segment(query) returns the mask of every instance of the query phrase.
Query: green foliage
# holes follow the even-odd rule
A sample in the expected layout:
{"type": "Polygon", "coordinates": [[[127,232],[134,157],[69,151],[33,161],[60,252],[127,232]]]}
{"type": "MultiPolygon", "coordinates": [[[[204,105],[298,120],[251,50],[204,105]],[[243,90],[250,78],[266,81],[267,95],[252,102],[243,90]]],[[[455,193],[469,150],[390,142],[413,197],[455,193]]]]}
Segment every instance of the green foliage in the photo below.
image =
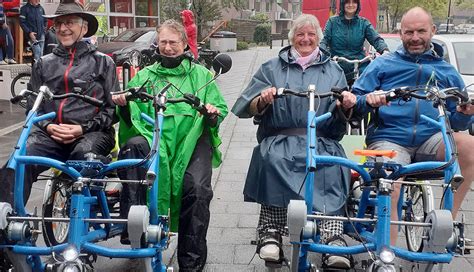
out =
{"type": "Polygon", "coordinates": [[[267,14],[263,13],[256,13],[256,14],[250,17],[250,19],[259,21],[261,23],[267,23],[269,22],[269,18],[267,14]]]}
{"type": "MultiPolygon", "coordinates": [[[[422,7],[430,11],[434,18],[445,18],[447,15],[447,1],[443,0],[419,0],[415,2],[411,0],[380,0],[379,3],[382,8],[384,14],[389,13],[391,20],[391,30],[395,30],[397,22],[400,22],[401,18],[406,11],[413,7],[418,6],[422,7]]],[[[461,1],[474,1],[472,0],[458,0],[461,1]]]]}
{"type": "Polygon", "coordinates": [[[180,13],[182,10],[187,9],[187,0],[159,0],[160,2],[160,21],[163,22],[166,20],[170,19],[174,19],[180,22],[181,22],[181,18],[180,13]]]}
{"type": "Polygon", "coordinates": [[[247,42],[243,41],[238,41],[237,44],[237,50],[247,50],[249,48],[249,44],[247,42]]]}
{"type": "Polygon", "coordinates": [[[221,0],[222,7],[227,8],[235,8],[236,10],[240,10],[248,8],[248,1],[244,0],[221,0]]]}
{"type": "Polygon", "coordinates": [[[268,43],[270,38],[271,29],[271,25],[268,23],[264,23],[262,24],[258,24],[255,29],[255,31],[253,37],[254,42],[259,43],[268,43]]]}
{"type": "MultiPolygon", "coordinates": [[[[109,33],[109,29],[107,21],[107,16],[96,16],[96,17],[98,21],[98,29],[96,33],[97,36],[101,36],[108,35],[109,33]]],[[[105,13],[105,5],[100,5],[98,9],[97,10],[98,13],[105,13]]]]}
{"type": "Polygon", "coordinates": [[[473,9],[474,7],[474,0],[455,0],[453,3],[453,5],[460,8],[461,9],[473,9]]]}

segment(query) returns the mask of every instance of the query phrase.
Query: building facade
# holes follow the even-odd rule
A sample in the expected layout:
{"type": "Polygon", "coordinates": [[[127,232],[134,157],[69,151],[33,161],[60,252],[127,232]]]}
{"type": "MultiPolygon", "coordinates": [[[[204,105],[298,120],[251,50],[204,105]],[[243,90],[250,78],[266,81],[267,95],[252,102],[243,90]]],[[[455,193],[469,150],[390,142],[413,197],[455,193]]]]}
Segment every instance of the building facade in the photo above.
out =
{"type": "MultiPolygon", "coordinates": [[[[157,26],[159,21],[159,0],[79,0],[84,6],[86,11],[98,17],[100,28],[97,35],[105,34],[115,36],[127,29],[138,27],[157,26]]],[[[59,4],[60,0],[41,0],[40,2],[47,14],[53,14],[59,4]]]]}

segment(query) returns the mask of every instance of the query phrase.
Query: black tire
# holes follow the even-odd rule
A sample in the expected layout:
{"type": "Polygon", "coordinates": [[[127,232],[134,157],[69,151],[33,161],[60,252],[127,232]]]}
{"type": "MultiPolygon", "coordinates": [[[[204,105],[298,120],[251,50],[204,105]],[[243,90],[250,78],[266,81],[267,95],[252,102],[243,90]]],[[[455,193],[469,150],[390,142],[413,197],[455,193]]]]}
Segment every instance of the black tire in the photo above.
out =
{"type": "MultiPolygon", "coordinates": [[[[406,208],[404,217],[405,221],[412,222],[425,222],[426,214],[424,209],[427,201],[423,192],[423,186],[417,185],[411,186],[406,186],[404,191],[405,197],[406,208]]],[[[422,252],[423,248],[423,241],[424,227],[405,226],[405,234],[407,246],[408,250],[414,252],[422,252]]]]}
{"type": "MultiPolygon", "coordinates": [[[[20,93],[20,91],[27,88],[27,83],[29,82],[31,77],[31,73],[20,73],[15,77],[13,79],[11,85],[11,93],[12,97],[14,97],[20,93]]],[[[26,108],[26,99],[22,100],[18,104],[24,108],[26,108]]]]}
{"type": "MultiPolygon", "coordinates": [[[[72,183],[62,180],[53,180],[52,191],[49,201],[46,201],[43,208],[43,213],[44,217],[69,218],[69,202],[71,195],[72,183]]],[[[44,222],[43,227],[43,235],[45,242],[46,246],[54,246],[66,242],[67,240],[69,228],[69,223],[65,222],[44,222]]]]}

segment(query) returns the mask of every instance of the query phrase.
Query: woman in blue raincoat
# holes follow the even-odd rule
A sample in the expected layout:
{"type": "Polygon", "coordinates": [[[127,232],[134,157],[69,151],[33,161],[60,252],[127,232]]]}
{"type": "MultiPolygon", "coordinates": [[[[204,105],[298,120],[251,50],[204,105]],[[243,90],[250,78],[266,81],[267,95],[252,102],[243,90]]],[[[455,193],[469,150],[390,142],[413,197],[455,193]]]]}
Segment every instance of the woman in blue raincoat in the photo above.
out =
{"type": "MultiPolygon", "coordinates": [[[[311,15],[302,15],[295,20],[288,39],[292,45],[284,48],[280,51],[279,56],[264,63],[256,73],[233,107],[232,112],[241,118],[254,117],[260,121],[257,136],[258,144],[254,149],[247,176],[244,191],[245,201],[261,203],[260,217],[257,229],[259,236],[257,251],[260,257],[267,262],[281,262],[283,258],[281,247],[281,236],[288,235],[286,224],[286,209],[291,199],[303,199],[304,189],[299,192],[306,175],[306,133],[308,102],[306,98],[290,96],[279,99],[273,99],[277,88],[283,87],[295,90],[305,91],[310,84],[315,84],[318,92],[328,92],[333,86],[342,88],[347,86],[343,71],[335,62],[331,61],[327,53],[319,49],[319,42],[322,37],[322,31],[316,18],[311,15]]],[[[317,115],[329,112],[333,114],[331,118],[317,127],[318,154],[345,157],[343,149],[339,142],[346,130],[346,121],[355,102],[355,96],[348,92],[343,92],[344,98],[342,104],[331,98],[320,99],[317,115]]],[[[318,166],[315,176],[314,209],[332,215],[342,215],[347,195],[350,176],[349,170],[338,166],[318,166]]],[[[342,224],[332,221],[324,228],[332,230],[322,237],[323,241],[341,244],[342,224]]],[[[328,256],[327,260],[343,267],[349,265],[348,259],[340,256],[328,256]]]]}
{"type": "MultiPolygon", "coordinates": [[[[327,21],[324,31],[324,38],[321,42],[321,47],[330,52],[331,56],[336,56],[359,60],[365,58],[364,43],[365,39],[381,54],[389,49],[382,37],[380,36],[367,19],[358,15],[361,9],[360,0],[341,0],[339,15],[333,16],[327,21]]],[[[341,62],[340,65],[344,70],[347,80],[351,85],[354,78],[354,65],[352,64],[341,62]]],[[[359,67],[359,72],[362,73],[363,69],[369,64],[366,62],[359,67]]]]}

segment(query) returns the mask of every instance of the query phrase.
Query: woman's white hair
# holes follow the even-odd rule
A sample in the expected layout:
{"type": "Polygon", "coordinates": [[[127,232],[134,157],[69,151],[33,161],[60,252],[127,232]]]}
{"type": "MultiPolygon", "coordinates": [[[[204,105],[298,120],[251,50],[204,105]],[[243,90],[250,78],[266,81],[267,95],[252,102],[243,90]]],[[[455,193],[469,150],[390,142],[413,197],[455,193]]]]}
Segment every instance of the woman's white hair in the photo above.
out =
{"type": "Polygon", "coordinates": [[[291,45],[293,41],[293,40],[296,30],[307,25],[310,25],[314,27],[319,40],[320,41],[324,38],[323,33],[318,20],[314,15],[308,14],[302,14],[296,18],[293,22],[293,24],[288,34],[288,38],[291,45]]]}

